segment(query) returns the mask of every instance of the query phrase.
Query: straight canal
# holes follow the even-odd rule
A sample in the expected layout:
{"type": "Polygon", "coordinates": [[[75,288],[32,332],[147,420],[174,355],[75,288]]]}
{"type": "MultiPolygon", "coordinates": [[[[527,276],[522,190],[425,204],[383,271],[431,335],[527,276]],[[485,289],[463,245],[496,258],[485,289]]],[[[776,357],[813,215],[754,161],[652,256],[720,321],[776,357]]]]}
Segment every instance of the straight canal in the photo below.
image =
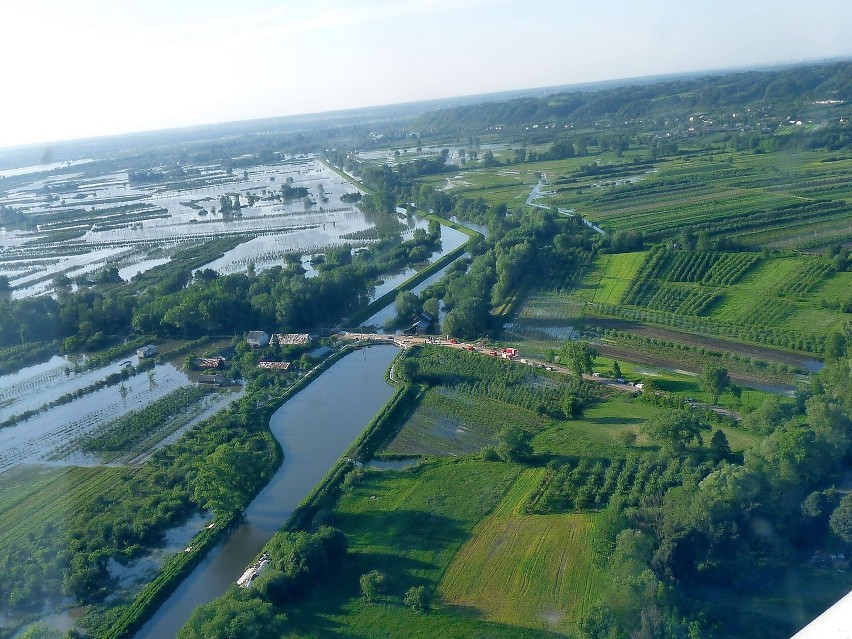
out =
{"type": "Polygon", "coordinates": [[[136,635],[136,639],[159,639],[175,636],[194,608],[223,594],[232,585],[271,537],[285,522],[298,504],[313,488],[392,395],[394,389],[385,381],[384,374],[398,350],[395,346],[375,346],[349,354],[336,363],[274,413],[269,426],[284,450],[283,465],[249,506],[244,521],[224,542],[215,548],[183,582],[136,635]]]}

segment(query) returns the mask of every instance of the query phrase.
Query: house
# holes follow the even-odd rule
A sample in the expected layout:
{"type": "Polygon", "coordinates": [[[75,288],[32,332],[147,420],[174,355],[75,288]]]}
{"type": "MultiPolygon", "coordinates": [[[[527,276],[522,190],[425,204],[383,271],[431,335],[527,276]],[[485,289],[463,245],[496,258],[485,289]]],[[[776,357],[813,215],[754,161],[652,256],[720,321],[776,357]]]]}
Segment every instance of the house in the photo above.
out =
{"type": "Polygon", "coordinates": [[[436,319],[430,314],[426,312],[422,312],[418,318],[416,324],[417,330],[422,333],[423,333],[431,329],[436,319]]]}
{"type": "Polygon", "coordinates": [[[414,322],[410,328],[404,330],[402,334],[409,335],[415,335],[419,333],[426,333],[431,329],[434,323],[435,319],[431,314],[424,312],[414,317],[414,322]]]}
{"type": "Polygon", "coordinates": [[[225,363],[225,358],[221,357],[207,358],[203,357],[195,358],[194,363],[195,368],[202,369],[207,369],[222,368],[225,363]]]}
{"type": "Polygon", "coordinates": [[[215,386],[228,386],[231,382],[225,375],[221,373],[215,374],[208,374],[200,375],[198,379],[199,383],[212,385],[215,386]]]}
{"type": "Polygon", "coordinates": [[[246,340],[248,344],[254,348],[266,347],[269,343],[270,339],[269,335],[263,331],[250,331],[247,335],[246,340]]]}
{"type": "Polygon", "coordinates": [[[140,348],[136,350],[136,355],[140,358],[152,357],[157,355],[157,347],[153,345],[147,345],[140,348]]]}

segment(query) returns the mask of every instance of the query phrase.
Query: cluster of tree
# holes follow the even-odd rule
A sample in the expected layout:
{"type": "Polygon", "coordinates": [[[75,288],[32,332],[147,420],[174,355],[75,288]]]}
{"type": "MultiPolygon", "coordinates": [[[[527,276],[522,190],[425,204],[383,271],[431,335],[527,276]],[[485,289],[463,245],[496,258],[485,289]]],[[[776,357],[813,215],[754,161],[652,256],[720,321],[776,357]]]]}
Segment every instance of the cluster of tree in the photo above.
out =
{"type": "Polygon", "coordinates": [[[10,229],[32,229],[36,227],[36,222],[26,215],[15,208],[5,205],[0,205],[0,226],[10,229]]]}
{"type": "Polygon", "coordinates": [[[505,216],[505,207],[496,207],[491,220],[489,242],[484,242],[473,251],[477,253],[466,272],[451,271],[437,292],[448,312],[444,320],[443,332],[460,337],[473,338],[488,334],[492,329],[491,308],[505,304],[522,284],[536,278],[558,288],[570,285],[578,275],[580,268],[589,258],[594,233],[587,229],[578,218],[564,217],[558,218],[548,211],[537,211],[529,214],[505,216]]]}
{"type": "Polygon", "coordinates": [[[109,569],[110,558],[125,563],[161,545],[164,532],[180,524],[192,513],[209,507],[216,515],[241,511],[266,483],[279,462],[277,444],[266,428],[265,416],[258,417],[247,404],[237,406],[208,420],[190,431],[181,439],[156,453],[140,468],[110,471],[105,475],[74,471],[69,476],[72,486],[84,481],[86,489],[69,491],[62,485],[63,497],[57,501],[62,514],[60,522],[48,522],[41,531],[22,536],[0,549],[0,599],[5,610],[40,610],[46,601],[70,596],[82,604],[96,602],[111,591],[113,582],[109,569]]]}
{"type": "Polygon", "coordinates": [[[224,194],[219,197],[220,211],[223,215],[240,211],[242,207],[239,192],[232,195],[224,194]]]}
{"type": "Polygon", "coordinates": [[[352,193],[346,193],[340,196],[341,202],[348,203],[356,203],[361,201],[363,196],[360,192],[357,191],[352,193]]]}
{"type": "Polygon", "coordinates": [[[209,269],[190,271],[200,260],[209,261],[212,257],[202,252],[197,260],[188,256],[128,283],[122,282],[115,267],[104,268],[96,280],[73,292],[58,279],[57,296],[0,300],[0,346],[10,347],[27,343],[61,340],[66,351],[101,349],[127,337],[132,333],[170,337],[197,338],[202,336],[243,334],[260,326],[275,327],[285,331],[299,331],[335,322],[352,309],[367,302],[369,285],[381,273],[391,272],[425,259],[440,246],[439,231],[430,226],[430,231],[417,229],[411,239],[401,243],[388,238],[354,257],[349,248],[330,249],[323,260],[317,260],[318,276],[307,278],[296,255],[285,260],[285,264],[254,275],[241,273],[222,276],[209,269]]]}
{"type": "Polygon", "coordinates": [[[287,617],[281,608],[305,594],[309,587],[333,573],[344,559],[347,545],[345,536],[338,530],[328,527],[322,527],[314,533],[300,532],[278,532],[266,546],[270,565],[253,583],[249,589],[233,589],[226,595],[195,609],[177,635],[178,639],[208,639],[212,637],[252,637],[263,638],[285,636],[287,629],[287,617]]]}
{"type": "Polygon", "coordinates": [[[154,184],[166,181],[178,179],[185,177],[188,175],[201,173],[198,169],[188,169],[182,166],[176,166],[167,170],[144,169],[132,170],[128,171],[128,182],[132,185],[154,184]]]}
{"type": "MultiPolygon", "coordinates": [[[[743,426],[769,435],[745,452],[743,464],[724,462],[700,481],[689,481],[663,490],[647,491],[638,507],[611,502],[602,520],[610,523],[605,559],[623,602],[617,606],[603,606],[590,613],[584,624],[586,637],[619,637],[650,624],[670,633],[687,617],[700,633],[697,611],[705,609],[727,633],[736,635],[743,627],[738,619],[710,610],[697,593],[709,586],[736,592],[757,590],[770,581],[773,569],[795,556],[803,559],[818,549],[847,550],[852,534],[852,498],[842,498],[832,486],[847,472],[852,443],[852,388],[849,384],[852,363],[845,357],[823,369],[809,391],[800,394],[796,403],[774,398],[743,422],[743,426]]],[[[674,459],[693,453],[685,445],[701,434],[702,427],[679,415],[676,427],[670,427],[676,416],[650,428],[653,436],[672,439],[664,453],[674,459]]],[[[789,635],[796,629],[785,626],[773,629],[772,634],[789,635]]]]}
{"type": "Polygon", "coordinates": [[[292,187],[290,183],[285,183],[280,188],[281,197],[285,200],[290,200],[302,198],[308,196],[309,192],[306,187],[292,187]]]}

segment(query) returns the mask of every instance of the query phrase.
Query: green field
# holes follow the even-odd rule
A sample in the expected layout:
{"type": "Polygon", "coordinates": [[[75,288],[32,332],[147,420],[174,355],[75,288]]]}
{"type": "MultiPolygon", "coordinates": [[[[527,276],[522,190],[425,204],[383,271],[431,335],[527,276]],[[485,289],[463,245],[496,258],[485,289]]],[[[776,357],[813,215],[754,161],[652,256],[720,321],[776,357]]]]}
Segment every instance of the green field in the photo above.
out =
{"type": "Polygon", "coordinates": [[[577,298],[586,302],[608,304],[617,304],[625,294],[630,283],[633,279],[647,256],[647,252],[638,252],[634,253],[610,254],[599,255],[575,293],[577,298]]]}
{"type": "Polygon", "coordinates": [[[852,191],[848,158],[827,162],[828,154],[819,151],[780,155],[776,154],[725,153],[697,155],[688,154],[656,163],[653,171],[636,169],[631,176],[629,169],[621,170],[615,179],[573,178],[569,187],[559,189],[556,175],[557,193],[547,203],[574,208],[610,232],[621,230],[641,230],[652,242],[676,235],[686,225],[697,231],[703,228],[714,234],[736,233],[738,241],[753,247],[787,248],[799,246],[822,246],[849,239],[849,212],[844,203],[852,191]]]}
{"type": "Polygon", "coordinates": [[[488,620],[502,623],[563,632],[573,631],[589,602],[597,598],[604,587],[604,577],[593,563],[591,549],[594,532],[593,518],[587,515],[507,516],[493,515],[477,526],[470,541],[459,552],[447,570],[439,588],[439,593],[447,604],[461,607],[488,620]]]}
{"type": "Polygon", "coordinates": [[[332,522],[346,534],[349,544],[348,558],[331,583],[309,596],[302,606],[287,611],[297,636],[368,637],[384,636],[413,637],[551,637],[551,633],[519,630],[459,613],[436,597],[432,598],[432,610],[428,613],[415,612],[400,605],[404,593],[411,586],[424,585],[432,592],[455,555],[469,537],[474,527],[495,507],[518,476],[520,469],[514,465],[466,459],[429,463],[404,471],[368,472],[363,482],[341,496],[332,516],[332,522]],[[373,569],[385,573],[388,586],[377,603],[367,605],[358,594],[358,577],[373,569]]]}

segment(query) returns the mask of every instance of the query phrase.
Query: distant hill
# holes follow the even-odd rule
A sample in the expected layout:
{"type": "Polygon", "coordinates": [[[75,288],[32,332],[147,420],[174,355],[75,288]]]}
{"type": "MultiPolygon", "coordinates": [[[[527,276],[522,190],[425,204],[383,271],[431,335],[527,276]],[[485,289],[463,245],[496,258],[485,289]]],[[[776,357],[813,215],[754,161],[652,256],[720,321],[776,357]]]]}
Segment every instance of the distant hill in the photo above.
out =
{"type": "Polygon", "coordinates": [[[800,110],[817,101],[841,101],[848,103],[852,98],[852,62],[844,61],[827,64],[794,66],[772,71],[754,71],[707,75],[699,78],[663,81],[650,84],[637,79],[622,86],[594,91],[582,90],[555,93],[546,97],[525,97],[433,110],[417,118],[413,125],[414,130],[440,132],[540,124],[567,124],[575,127],[599,124],[602,118],[622,125],[625,120],[689,114],[723,109],[727,107],[769,109],[776,113],[789,109],[800,110]]]}

